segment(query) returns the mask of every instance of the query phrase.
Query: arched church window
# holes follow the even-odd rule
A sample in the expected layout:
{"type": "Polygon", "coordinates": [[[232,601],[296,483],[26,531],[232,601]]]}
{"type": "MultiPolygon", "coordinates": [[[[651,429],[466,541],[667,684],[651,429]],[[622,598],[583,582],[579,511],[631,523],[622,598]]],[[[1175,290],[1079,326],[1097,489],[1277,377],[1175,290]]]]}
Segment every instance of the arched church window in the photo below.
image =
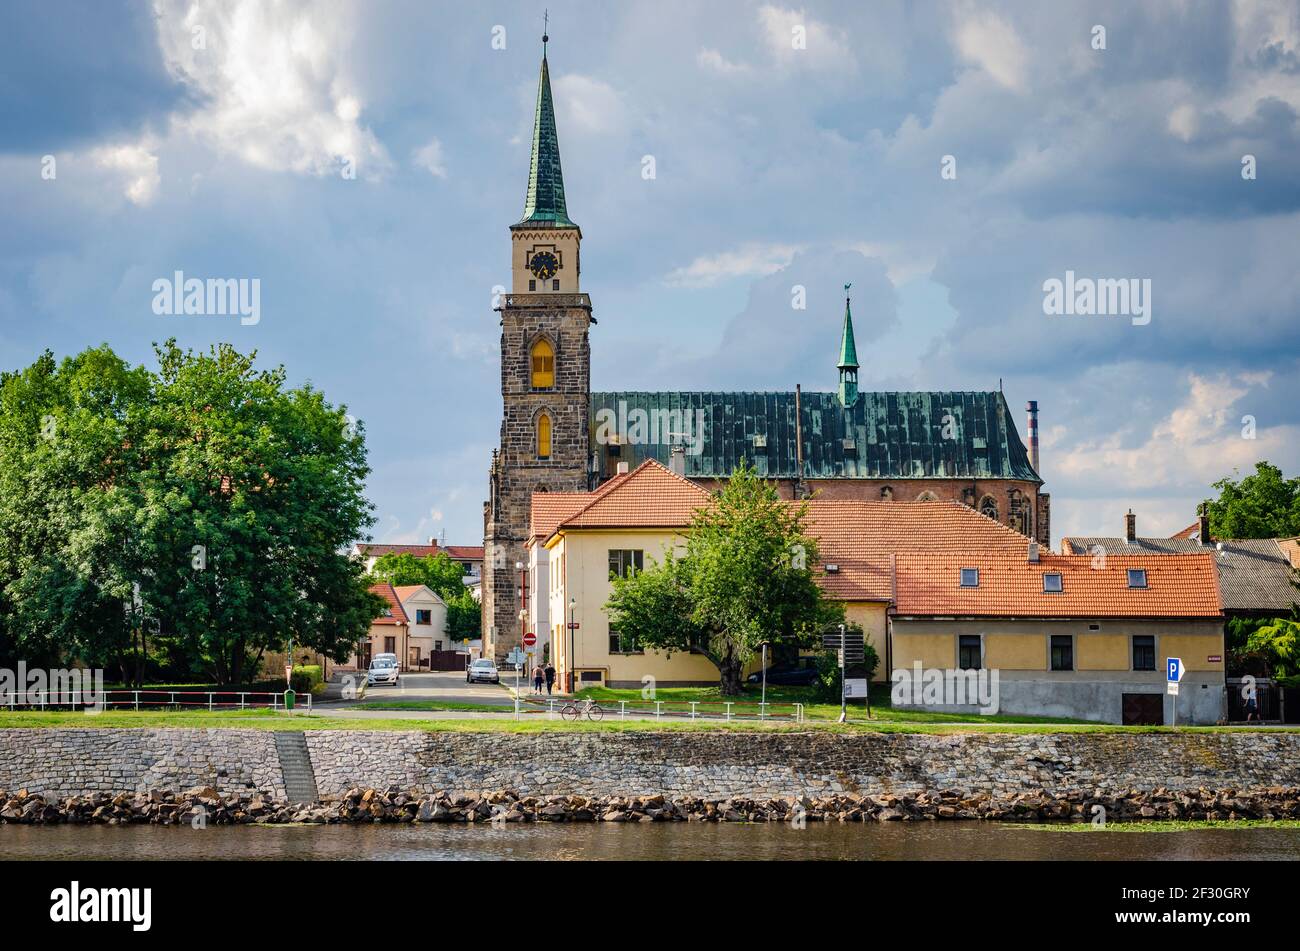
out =
{"type": "Polygon", "coordinates": [[[917,501],[937,501],[938,499],[937,495],[931,491],[927,490],[920,493],[917,497],[917,501]]]}
{"type": "Polygon", "coordinates": [[[530,355],[531,361],[531,387],[537,389],[543,389],[552,388],[555,383],[555,366],[554,349],[550,342],[544,338],[540,338],[532,346],[530,355]]]}
{"type": "Polygon", "coordinates": [[[991,496],[987,495],[981,500],[979,508],[980,513],[995,521],[999,519],[999,511],[997,501],[991,496]]]}
{"type": "Polygon", "coordinates": [[[880,490],[880,498],[883,500],[892,500],[894,497],[894,489],[890,486],[883,486],[880,490]]]}
{"type": "Polygon", "coordinates": [[[536,424],[537,458],[542,459],[549,459],[551,455],[552,443],[552,424],[550,415],[544,412],[538,416],[536,424]]]}

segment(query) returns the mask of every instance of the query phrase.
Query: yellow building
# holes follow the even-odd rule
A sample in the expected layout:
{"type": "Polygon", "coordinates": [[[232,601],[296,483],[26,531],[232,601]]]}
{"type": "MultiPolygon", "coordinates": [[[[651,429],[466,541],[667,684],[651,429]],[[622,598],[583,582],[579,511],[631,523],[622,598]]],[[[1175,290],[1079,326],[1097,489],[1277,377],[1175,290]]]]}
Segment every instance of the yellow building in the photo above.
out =
{"type": "MultiPolygon", "coordinates": [[[[712,494],[651,459],[630,473],[621,472],[593,493],[543,493],[533,496],[525,578],[528,627],[537,635],[539,655],[555,663],[560,685],[568,685],[571,672],[580,686],[642,687],[651,676],[658,687],[716,685],[720,674],[702,654],[643,650],[611,626],[604,607],[612,591],[611,576],[658,563],[670,548],[681,553],[694,511],[712,503],[712,494]]],[[[890,649],[886,634],[893,589],[892,560],[896,552],[921,548],[946,552],[971,548],[1022,553],[1030,539],[958,502],[873,501],[812,499],[806,529],[819,542],[819,562],[810,565],[827,596],[844,603],[847,619],[860,624],[879,657],[876,680],[888,679],[890,649]]]]}

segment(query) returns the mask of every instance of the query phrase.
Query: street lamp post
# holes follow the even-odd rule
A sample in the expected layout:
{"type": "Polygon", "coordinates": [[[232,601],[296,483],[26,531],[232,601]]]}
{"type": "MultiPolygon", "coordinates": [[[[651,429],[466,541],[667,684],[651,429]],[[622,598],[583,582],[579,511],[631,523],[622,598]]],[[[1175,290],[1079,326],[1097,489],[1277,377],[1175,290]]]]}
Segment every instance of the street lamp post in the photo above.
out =
{"type": "Polygon", "coordinates": [[[575,624],[576,598],[571,598],[569,604],[568,642],[569,646],[566,675],[569,688],[568,692],[572,694],[576,685],[575,681],[574,662],[575,624]]]}

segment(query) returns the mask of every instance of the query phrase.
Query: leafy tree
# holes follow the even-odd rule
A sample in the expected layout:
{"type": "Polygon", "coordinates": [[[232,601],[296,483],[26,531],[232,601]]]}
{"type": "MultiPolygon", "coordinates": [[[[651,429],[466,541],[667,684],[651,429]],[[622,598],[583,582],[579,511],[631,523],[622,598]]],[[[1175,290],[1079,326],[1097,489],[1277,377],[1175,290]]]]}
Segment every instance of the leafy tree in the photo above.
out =
{"type": "Polygon", "coordinates": [[[1249,650],[1262,652],[1269,660],[1273,675],[1280,678],[1294,676],[1300,673],[1300,621],[1284,619],[1279,619],[1261,627],[1251,635],[1247,645],[1249,650]]]}
{"type": "Polygon", "coordinates": [[[1244,476],[1239,482],[1227,477],[1213,484],[1220,492],[1218,499],[1208,502],[1210,534],[1216,538],[1276,538],[1300,535],[1300,477],[1286,479],[1280,469],[1264,460],[1256,464],[1255,474],[1244,476]]]}
{"type": "Polygon", "coordinates": [[[283,368],[257,371],[253,359],[224,344],[197,355],[170,342],[156,348],[159,371],[128,367],[106,347],[87,351],[56,366],[48,353],[27,370],[0,380],[0,573],[5,648],[28,657],[44,636],[61,654],[101,664],[116,655],[126,678],[141,683],[150,657],[174,656],[226,683],[241,683],[266,649],[279,649],[287,639],[342,660],[367,632],[380,600],[366,592],[361,568],[344,548],[374,522],[361,490],[367,471],[363,436],[313,388],[287,389],[283,368]]]}
{"type": "Polygon", "coordinates": [[[467,588],[458,595],[446,600],[448,608],[447,625],[447,634],[452,641],[468,641],[479,637],[481,633],[481,604],[467,588]]]}
{"type": "Polygon", "coordinates": [[[625,578],[613,578],[613,591],[607,606],[611,622],[649,648],[673,651],[697,650],[719,669],[722,693],[735,696],[742,692],[741,672],[765,641],[775,647],[807,645],[826,621],[828,608],[808,566],[817,561],[817,543],[803,530],[808,506],[782,502],[774,486],[759,477],[744,460],[714,501],[694,514],[683,556],[668,553],[662,562],[625,578]]]}
{"type": "Polygon", "coordinates": [[[370,573],[376,580],[389,582],[396,586],[409,585],[426,585],[445,601],[456,598],[466,590],[463,580],[464,567],[443,551],[431,556],[417,556],[408,552],[399,553],[390,552],[378,557],[370,573]]]}

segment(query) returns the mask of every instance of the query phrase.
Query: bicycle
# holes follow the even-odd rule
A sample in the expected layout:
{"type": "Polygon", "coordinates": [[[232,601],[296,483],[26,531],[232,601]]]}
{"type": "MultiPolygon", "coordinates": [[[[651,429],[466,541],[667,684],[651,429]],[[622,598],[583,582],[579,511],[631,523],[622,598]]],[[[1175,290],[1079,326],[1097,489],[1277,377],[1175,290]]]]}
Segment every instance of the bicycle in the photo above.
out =
{"type": "Polygon", "coordinates": [[[579,701],[569,701],[561,710],[561,718],[575,723],[584,713],[590,721],[598,721],[603,718],[604,710],[591,698],[579,701]]]}

